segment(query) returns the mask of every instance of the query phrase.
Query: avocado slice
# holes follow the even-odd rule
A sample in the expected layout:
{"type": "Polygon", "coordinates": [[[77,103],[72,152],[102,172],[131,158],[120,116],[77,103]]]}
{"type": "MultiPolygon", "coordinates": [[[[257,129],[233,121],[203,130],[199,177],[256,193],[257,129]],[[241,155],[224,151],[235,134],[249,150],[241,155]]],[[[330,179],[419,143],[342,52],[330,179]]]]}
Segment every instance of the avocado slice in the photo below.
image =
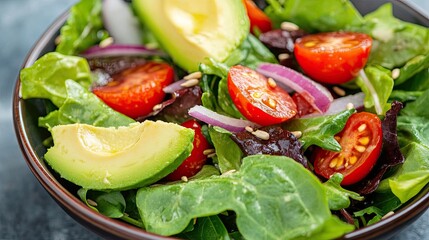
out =
{"type": "Polygon", "coordinates": [[[242,0],[137,0],[133,0],[133,5],[136,12],[142,22],[154,35],[162,46],[179,66],[190,72],[198,70],[199,65],[206,57],[210,57],[220,62],[226,59],[233,50],[236,49],[247,36],[249,32],[249,20],[244,6],[242,0]]]}
{"type": "Polygon", "coordinates": [[[115,128],[97,127],[85,124],[78,124],[60,125],[53,127],[51,131],[54,143],[53,147],[49,148],[45,156],[46,162],[65,179],[87,189],[102,190],[125,190],[149,185],[163,178],[177,168],[190,154],[193,147],[194,131],[173,123],[146,121],[142,123],[133,123],[128,126],[115,128]]]}

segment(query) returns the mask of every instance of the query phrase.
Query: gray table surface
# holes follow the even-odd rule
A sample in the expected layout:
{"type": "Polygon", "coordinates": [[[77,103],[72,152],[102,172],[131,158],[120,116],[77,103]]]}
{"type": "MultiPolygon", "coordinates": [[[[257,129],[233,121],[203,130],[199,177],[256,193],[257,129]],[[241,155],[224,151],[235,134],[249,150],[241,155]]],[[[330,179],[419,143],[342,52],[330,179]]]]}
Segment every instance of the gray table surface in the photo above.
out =
{"type": "MultiPolygon", "coordinates": [[[[12,95],[17,75],[27,53],[33,44],[56,17],[72,5],[77,0],[0,0],[0,135],[0,239],[56,239],[60,240],[77,239],[95,239],[100,238],[75,221],[64,212],[53,200],[37,181],[27,166],[17,143],[13,126],[12,111],[12,95]]],[[[424,215],[409,227],[393,238],[393,240],[406,239],[429,239],[429,210],[424,215]]],[[[416,5],[429,14],[429,0],[412,0],[416,5]]]]}

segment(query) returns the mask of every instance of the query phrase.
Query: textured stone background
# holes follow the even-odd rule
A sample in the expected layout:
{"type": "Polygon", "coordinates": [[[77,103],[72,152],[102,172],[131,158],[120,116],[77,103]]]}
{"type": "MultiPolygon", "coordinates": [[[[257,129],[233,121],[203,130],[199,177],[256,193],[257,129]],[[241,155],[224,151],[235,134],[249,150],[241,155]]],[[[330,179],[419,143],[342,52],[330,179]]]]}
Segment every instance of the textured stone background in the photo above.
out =
{"type": "MultiPolygon", "coordinates": [[[[77,0],[0,0],[0,135],[0,239],[54,239],[58,240],[81,239],[97,239],[98,237],[67,215],[53,200],[37,181],[28,168],[19,149],[15,136],[12,119],[11,101],[13,89],[18,72],[25,56],[33,44],[56,17],[73,4],[77,0]]],[[[413,240],[429,239],[429,211],[407,229],[392,239],[396,240],[402,239],[413,240]]],[[[411,0],[415,3],[418,3],[425,12],[429,14],[429,0],[411,0]]]]}

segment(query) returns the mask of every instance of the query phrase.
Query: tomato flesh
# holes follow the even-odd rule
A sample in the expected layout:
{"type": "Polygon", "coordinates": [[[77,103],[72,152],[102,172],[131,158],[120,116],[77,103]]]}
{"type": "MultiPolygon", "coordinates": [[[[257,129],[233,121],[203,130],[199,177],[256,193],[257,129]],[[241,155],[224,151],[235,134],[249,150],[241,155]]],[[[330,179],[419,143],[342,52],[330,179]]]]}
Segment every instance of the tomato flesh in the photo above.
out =
{"type": "Polygon", "coordinates": [[[165,94],[162,89],[173,82],[174,75],[174,71],[172,67],[166,63],[148,62],[147,63],[124,70],[112,76],[112,80],[107,85],[95,87],[92,91],[96,95],[104,102],[113,109],[130,117],[135,118],[147,115],[152,112],[154,106],[164,100],[165,94]]]}
{"type": "Polygon", "coordinates": [[[185,122],[181,125],[194,130],[195,134],[193,144],[193,149],[189,157],[174,171],[167,176],[166,179],[171,181],[180,180],[183,176],[188,177],[194,176],[195,174],[199,172],[207,160],[207,156],[204,154],[204,150],[208,149],[210,146],[208,142],[205,138],[202,132],[201,127],[196,120],[191,119],[185,122]]]}
{"type": "Polygon", "coordinates": [[[351,115],[342,131],[335,136],[342,148],[341,152],[335,152],[317,148],[313,155],[315,173],[327,179],[336,172],[340,173],[345,177],[340,185],[350,185],[358,182],[368,175],[375,164],[381,152],[382,142],[382,135],[381,122],[377,115],[366,112],[362,112],[351,115]]]}
{"type": "Polygon", "coordinates": [[[266,32],[272,30],[272,24],[271,20],[255,3],[251,0],[243,0],[244,3],[246,8],[250,23],[250,29],[253,34],[257,34],[257,31],[262,32],[266,32]]]}
{"type": "Polygon", "coordinates": [[[360,71],[365,65],[369,56],[372,44],[372,40],[370,36],[362,33],[346,32],[329,32],[307,35],[297,40],[294,49],[294,54],[298,63],[305,73],[313,79],[320,82],[331,84],[341,84],[349,81],[356,77],[360,71]]]}
{"type": "Polygon", "coordinates": [[[228,75],[228,90],[233,102],[239,111],[249,120],[263,126],[271,125],[283,122],[288,120],[296,115],[297,111],[296,105],[288,93],[280,87],[271,85],[266,77],[247,67],[238,65],[230,68],[228,75]]]}

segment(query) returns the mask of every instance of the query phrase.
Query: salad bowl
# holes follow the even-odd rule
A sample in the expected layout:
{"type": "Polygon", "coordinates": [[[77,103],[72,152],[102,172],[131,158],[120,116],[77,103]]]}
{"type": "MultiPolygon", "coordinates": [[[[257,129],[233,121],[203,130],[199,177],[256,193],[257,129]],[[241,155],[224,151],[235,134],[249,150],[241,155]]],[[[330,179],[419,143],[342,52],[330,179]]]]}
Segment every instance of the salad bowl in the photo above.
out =
{"type": "MultiPolygon", "coordinates": [[[[52,197],[67,213],[84,226],[105,238],[136,239],[171,239],[147,232],[142,229],[121,221],[109,218],[90,209],[76,194],[79,188],[75,185],[63,179],[44,162],[43,157],[46,151],[43,141],[51,135],[47,130],[38,127],[38,117],[46,115],[45,102],[39,99],[23,100],[20,95],[21,82],[18,78],[15,88],[13,103],[15,130],[22,152],[30,169],[41,184],[52,197]]],[[[391,216],[376,223],[356,230],[345,235],[340,239],[388,239],[411,224],[429,208],[429,188],[427,184],[420,192],[391,216]]],[[[406,1],[358,1],[352,1],[358,10],[363,14],[370,12],[386,2],[392,2],[395,16],[403,20],[429,27],[429,17],[415,9],[406,1]]],[[[55,50],[55,40],[58,35],[68,16],[68,11],[58,18],[46,31],[41,38],[37,41],[24,62],[23,68],[31,66],[35,61],[46,53],[55,50]]]]}

